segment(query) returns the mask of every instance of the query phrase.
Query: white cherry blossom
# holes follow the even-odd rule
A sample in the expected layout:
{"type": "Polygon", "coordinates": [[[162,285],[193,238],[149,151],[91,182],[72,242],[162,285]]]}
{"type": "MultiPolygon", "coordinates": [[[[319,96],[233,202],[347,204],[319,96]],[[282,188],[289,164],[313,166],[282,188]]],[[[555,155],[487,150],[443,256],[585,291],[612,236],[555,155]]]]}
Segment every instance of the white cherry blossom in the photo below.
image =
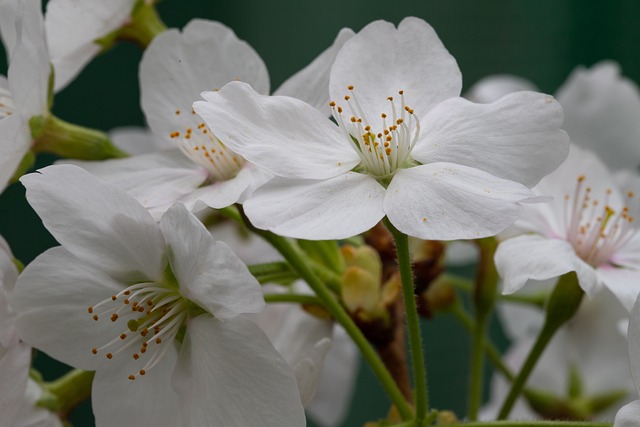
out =
{"type": "Polygon", "coordinates": [[[48,229],[62,245],[48,250],[33,261],[21,274],[10,301],[18,314],[17,329],[25,342],[74,367],[96,371],[92,396],[97,423],[102,426],[143,425],[200,426],[204,425],[237,426],[241,425],[302,426],[306,421],[293,373],[260,329],[242,314],[260,312],[265,306],[259,285],[243,264],[225,244],[215,241],[198,220],[180,204],[166,212],[158,225],[141,205],[126,193],[98,180],[76,166],[60,164],[23,177],[28,199],[48,229]]]}

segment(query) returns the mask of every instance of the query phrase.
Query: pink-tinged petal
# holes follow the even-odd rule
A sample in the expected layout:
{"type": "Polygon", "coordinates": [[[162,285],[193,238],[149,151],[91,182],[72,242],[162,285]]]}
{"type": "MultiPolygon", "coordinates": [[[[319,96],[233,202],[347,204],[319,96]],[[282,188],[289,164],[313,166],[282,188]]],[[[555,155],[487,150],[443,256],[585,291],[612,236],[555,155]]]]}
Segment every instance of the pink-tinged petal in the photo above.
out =
{"type": "Polygon", "coordinates": [[[107,359],[102,355],[93,355],[90,349],[100,347],[120,333],[106,315],[95,322],[87,309],[123,290],[125,285],[120,284],[98,269],[82,262],[62,247],[55,247],[45,252],[28,265],[20,275],[14,291],[10,297],[10,305],[18,315],[17,330],[23,340],[55,358],[68,364],[82,369],[93,370],[102,365],[107,359]]]}
{"type": "Polygon", "coordinates": [[[351,94],[347,87],[353,85],[356,98],[370,124],[375,128],[380,115],[384,113],[391,117],[391,109],[388,97],[399,97],[398,92],[403,90],[406,104],[412,108],[418,118],[422,119],[432,107],[446,99],[460,95],[462,83],[461,73],[455,60],[446,49],[431,26],[420,19],[411,17],[403,20],[396,29],[392,22],[376,21],[368,25],[343,46],[337,57],[331,73],[330,91],[331,99],[344,107],[344,96],[351,94]]]}
{"type": "Polygon", "coordinates": [[[604,284],[616,297],[625,308],[630,312],[640,293],[640,271],[626,268],[619,268],[608,265],[603,265],[596,269],[597,275],[604,284]]]}
{"type": "Polygon", "coordinates": [[[294,427],[307,425],[294,376],[287,364],[273,347],[260,328],[248,319],[241,317],[225,322],[206,316],[201,316],[189,321],[173,379],[174,387],[180,397],[183,421],[189,426],[213,425],[223,427],[263,426],[268,427],[294,427]]]}
{"type": "Polygon", "coordinates": [[[164,355],[158,364],[151,369],[143,376],[139,376],[134,380],[129,380],[128,376],[136,373],[142,363],[143,357],[137,363],[132,359],[109,363],[107,366],[97,371],[93,381],[92,394],[92,404],[97,427],[116,427],[133,425],[146,426],[169,426],[173,427],[192,426],[183,422],[183,418],[180,414],[181,407],[178,395],[172,387],[171,380],[177,361],[178,353],[173,343],[164,343],[171,346],[164,355]]]}
{"type": "Polygon", "coordinates": [[[640,162],[640,122],[636,119],[640,114],[640,91],[634,82],[620,75],[620,66],[615,62],[603,61],[587,69],[579,67],[574,70],[565,83],[557,92],[557,97],[565,113],[564,128],[575,142],[598,153],[609,167],[616,169],[625,167],[634,169],[640,162]]]}
{"type": "Polygon", "coordinates": [[[244,205],[246,214],[256,227],[272,231],[277,234],[290,237],[314,240],[340,239],[354,236],[370,229],[383,218],[384,214],[382,207],[385,190],[379,183],[369,176],[353,172],[349,172],[330,179],[318,181],[312,180],[290,180],[282,178],[276,178],[258,189],[244,205]]]}
{"type": "Polygon", "coordinates": [[[178,201],[184,205],[193,212],[197,212],[204,208],[209,207],[216,209],[223,208],[238,203],[242,203],[259,187],[273,178],[273,175],[265,170],[249,163],[245,163],[239,173],[234,177],[230,179],[222,181],[218,181],[200,188],[178,201]]]}
{"type": "Polygon", "coordinates": [[[113,129],[109,132],[109,137],[115,146],[131,155],[147,154],[158,151],[174,148],[175,144],[168,141],[155,135],[145,128],[139,127],[121,127],[113,129]]]}
{"type": "Polygon", "coordinates": [[[40,0],[25,0],[20,2],[17,13],[17,20],[16,24],[17,34],[16,45],[12,55],[8,70],[8,79],[11,92],[14,98],[16,109],[26,122],[32,117],[44,114],[47,110],[48,88],[50,71],[49,57],[45,40],[43,19],[40,0]]]}
{"type": "Polygon", "coordinates": [[[638,427],[640,418],[640,400],[636,400],[624,406],[620,409],[616,415],[614,422],[613,427],[638,427]]]}
{"type": "Polygon", "coordinates": [[[521,203],[532,197],[533,193],[521,184],[496,177],[477,169],[460,165],[445,163],[434,163],[397,171],[387,189],[384,202],[384,210],[390,221],[401,231],[411,236],[432,240],[474,239],[494,235],[511,225],[516,219],[521,210],[521,203]]]}
{"type": "Polygon", "coordinates": [[[329,106],[329,87],[330,71],[335,60],[336,56],[346,41],[350,40],[354,36],[354,32],[348,28],[342,28],[331,46],[324,51],[308,65],[285,81],[273,94],[277,96],[290,96],[304,101],[322,112],[327,116],[331,116],[331,110],[329,106]]]}
{"type": "Polygon", "coordinates": [[[21,181],[27,189],[26,195],[29,202],[42,219],[44,225],[63,246],[81,260],[85,261],[110,274],[129,279],[152,280],[160,278],[165,266],[164,249],[164,240],[158,226],[143,206],[125,192],[99,180],[77,166],[69,165],[55,165],[22,177],[21,181]]]}
{"type": "Polygon", "coordinates": [[[176,149],[155,152],[127,158],[102,161],[73,161],[69,163],[79,166],[98,178],[128,193],[147,209],[153,210],[157,208],[172,204],[187,195],[195,191],[208,177],[208,172],[185,157],[182,152],[176,149]]]}
{"type": "Polygon", "coordinates": [[[58,91],[65,87],[82,69],[91,59],[101,51],[101,46],[94,42],[119,28],[125,24],[135,4],[135,0],[110,0],[106,2],[101,0],[52,0],[47,3],[45,25],[47,40],[53,65],[55,70],[55,90],[58,91]]]}
{"type": "Polygon", "coordinates": [[[506,96],[491,104],[475,104],[462,98],[456,98],[443,102],[434,108],[423,120],[420,138],[412,152],[412,157],[422,163],[446,162],[455,163],[473,167],[503,178],[522,183],[530,188],[537,184],[540,179],[557,168],[567,156],[569,147],[569,138],[560,128],[563,116],[561,107],[551,96],[532,92],[518,92],[506,96]]]}
{"type": "MultiPolygon", "coordinates": [[[[192,103],[200,98],[200,92],[218,89],[234,79],[249,83],[259,93],[267,94],[269,90],[269,78],[265,64],[251,46],[238,38],[231,29],[217,22],[194,19],[181,32],[175,29],[168,30],[156,37],[145,51],[140,66],[141,105],[149,125],[155,134],[172,142],[170,134],[177,131],[184,133],[189,128],[196,130],[202,121],[197,115],[192,114],[192,103]]],[[[213,134],[217,134],[217,129],[212,127],[213,134]]]]}
{"type": "Polygon", "coordinates": [[[610,262],[617,266],[627,267],[634,270],[640,270],[640,232],[635,232],[624,245],[620,247],[618,251],[611,257],[610,262]]]}
{"type": "Polygon", "coordinates": [[[0,415],[0,427],[11,427],[16,425],[15,422],[20,410],[20,405],[23,400],[29,374],[29,369],[31,361],[31,347],[19,342],[16,346],[6,349],[0,346],[0,415]]]}
{"type": "Polygon", "coordinates": [[[575,271],[578,277],[579,283],[583,290],[590,296],[594,296],[601,287],[601,283],[594,269],[579,258],[570,244],[564,240],[550,239],[537,235],[522,235],[504,241],[499,245],[495,255],[495,263],[498,271],[503,280],[503,294],[510,294],[520,289],[530,280],[544,280],[558,277],[568,272],[575,271]]]}
{"type": "Polygon", "coordinates": [[[0,193],[4,190],[13,176],[23,157],[29,151],[31,144],[31,136],[27,125],[17,113],[13,115],[0,119],[0,193]]]}
{"type": "Polygon", "coordinates": [[[216,133],[217,137],[226,145],[249,161],[277,175],[290,178],[309,179],[324,179],[336,176],[350,170],[360,162],[360,157],[350,146],[346,136],[326,117],[320,112],[302,101],[287,97],[272,97],[260,95],[248,85],[240,82],[232,82],[217,92],[209,92],[201,94],[207,101],[199,101],[192,104],[195,110],[216,133]]]}
{"type": "Polygon", "coordinates": [[[223,242],[216,242],[200,221],[183,206],[178,204],[168,210],[161,220],[160,225],[169,248],[169,262],[179,284],[181,295],[195,302],[219,319],[226,320],[234,317],[241,313],[255,313],[261,311],[265,305],[259,283],[249,272],[244,263],[223,242]]]}
{"type": "Polygon", "coordinates": [[[464,97],[474,103],[492,103],[509,94],[522,91],[538,91],[537,87],[530,81],[520,77],[506,74],[504,75],[494,75],[483,78],[474,84],[466,93],[464,97]]]}

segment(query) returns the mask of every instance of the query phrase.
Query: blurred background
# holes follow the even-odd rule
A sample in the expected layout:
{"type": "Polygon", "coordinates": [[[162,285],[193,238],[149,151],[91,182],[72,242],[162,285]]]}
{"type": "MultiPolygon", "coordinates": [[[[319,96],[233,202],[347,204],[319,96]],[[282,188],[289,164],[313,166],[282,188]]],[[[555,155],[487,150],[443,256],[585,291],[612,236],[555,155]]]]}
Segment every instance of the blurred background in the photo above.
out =
{"type": "MultiPolygon", "coordinates": [[[[167,26],[181,28],[193,17],[220,21],[235,30],[239,37],[249,42],[262,57],[270,72],[272,90],[329,46],[340,29],[347,26],[357,31],[373,20],[382,19],[397,23],[407,16],[420,16],[434,27],[444,44],[457,60],[462,71],[465,90],[482,77],[493,74],[511,73],[530,79],[544,92],[554,93],[576,65],[589,66],[603,59],[612,59],[621,64],[623,74],[635,81],[640,81],[640,26],[636,25],[640,12],[640,2],[624,1],[546,0],[533,2],[522,0],[495,0],[491,1],[459,0],[440,1],[418,0],[326,0],[319,2],[300,0],[281,0],[274,2],[251,0],[161,0],[158,9],[167,26]]],[[[142,51],[136,46],[122,43],[93,61],[75,81],[55,98],[53,113],[64,120],[105,131],[115,127],[145,124],[139,105],[138,66],[142,51]]],[[[432,407],[440,409],[452,409],[461,417],[465,414],[468,377],[469,337],[451,316],[440,316],[423,322],[432,407]]],[[[26,264],[46,249],[56,244],[24,199],[24,192],[20,185],[12,185],[0,197],[0,232],[10,244],[16,257],[26,264]]],[[[367,367],[362,365],[352,409],[343,426],[360,426],[365,422],[385,415],[388,409],[388,401],[367,367]]],[[[54,379],[66,370],[64,366],[38,353],[35,363],[48,381],[54,379]]],[[[73,416],[74,426],[94,426],[89,403],[85,403],[73,416]]],[[[508,344],[495,321],[492,329],[493,339],[502,349],[508,344]]],[[[0,74],[6,74],[5,54],[0,46],[0,74]]],[[[41,155],[36,166],[42,167],[54,159],[41,155]]],[[[473,274],[472,267],[457,271],[468,276],[473,274]]]]}

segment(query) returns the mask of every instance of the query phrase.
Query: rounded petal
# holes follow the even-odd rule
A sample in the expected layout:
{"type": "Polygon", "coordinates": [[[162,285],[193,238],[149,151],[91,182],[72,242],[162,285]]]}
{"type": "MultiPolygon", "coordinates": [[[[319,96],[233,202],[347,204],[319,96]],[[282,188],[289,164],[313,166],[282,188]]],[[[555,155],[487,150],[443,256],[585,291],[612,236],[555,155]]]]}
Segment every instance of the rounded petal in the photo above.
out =
{"type": "MultiPolygon", "coordinates": [[[[251,84],[256,91],[265,94],[269,93],[269,79],[265,64],[249,44],[238,39],[232,30],[222,24],[217,22],[194,19],[183,29],[182,33],[175,29],[168,30],[156,37],[145,51],[140,66],[141,104],[148,123],[153,132],[160,137],[169,140],[171,132],[180,131],[184,132],[187,128],[196,129],[202,120],[192,113],[192,103],[200,98],[200,92],[220,88],[230,81],[239,80],[251,84]]],[[[218,132],[215,127],[211,127],[214,133],[218,132]]]]}
{"type": "Polygon", "coordinates": [[[411,153],[412,157],[422,163],[447,162],[460,164],[477,168],[501,178],[519,182],[531,188],[543,177],[557,168],[567,156],[569,148],[569,139],[564,131],[560,130],[563,118],[561,106],[550,96],[533,92],[518,92],[506,96],[491,104],[474,104],[462,98],[451,99],[438,105],[424,118],[420,139],[411,153]]]}
{"type": "Polygon", "coordinates": [[[219,319],[230,319],[241,313],[253,313],[261,311],[265,305],[259,283],[249,272],[244,263],[223,242],[216,242],[200,221],[183,206],[178,204],[168,210],[161,220],[160,226],[169,247],[169,262],[180,286],[181,293],[187,298],[195,302],[219,319]]]}
{"type": "Polygon", "coordinates": [[[614,422],[613,427],[638,427],[638,420],[640,420],[640,400],[636,400],[626,405],[620,409],[616,415],[614,422]]]}
{"type": "Polygon", "coordinates": [[[92,354],[90,349],[100,347],[120,333],[109,320],[95,321],[87,311],[89,306],[93,306],[123,289],[124,285],[117,282],[101,271],[87,264],[82,262],[62,247],[56,247],[46,251],[29,264],[21,274],[10,298],[10,306],[18,313],[17,328],[20,337],[26,342],[67,364],[83,369],[92,370],[103,364],[106,359],[92,354]]]}
{"type": "Polygon", "coordinates": [[[29,369],[31,361],[31,347],[19,342],[16,346],[6,349],[0,346],[0,415],[0,427],[12,427],[18,416],[20,405],[23,400],[29,374],[29,369]]]}
{"type": "Polygon", "coordinates": [[[51,0],[47,4],[45,21],[47,40],[55,73],[55,90],[59,91],[67,85],[95,55],[101,51],[101,46],[93,42],[105,36],[121,27],[129,17],[136,0],[112,0],[105,2],[101,0],[51,0]]]}
{"type": "Polygon", "coordinates": [[[132,155],[146,154],[162,150],[174,148],[175,144],[171,143],[160,137],[156,136],[147,129],[140,127],[122,127],[113,129],[109,133],[109,137],[115,146],[132,155]]]}
{"type": "Polygon", "coordinates": [[[465,94],[465,98],[475,103],[492,103],[509,94],[521,91],[537,91],[537,87],[530,81],[520,77],[506,74],[504,75],[494,75],[483,78],[474,84],[465,94]]]}
{"type": "Polygon", "coordinates": [[[21,181],[27,189],[27,200],[40,216],[45,226],[63,246],[81,260],[90,263],[105,272],[132,280],[139,279],[144,280],[160,278],[165,266],[164,249],[164,239],[155,221],[141,205],[125,192],[99,180],[80,168],[72,165],[55,165],[22,177],[21,181]]]}
{"type": "Polygon", "coordinates": [[[620,75],[620,68],[618,64],[610,61],[603,61],[587,69],[579,67],[574,70],[565,83],[557,92],[557,97],[565,112],[564,127],[573,141],[597,152],[611,168],[636,167],[640,162],[640,122],[636,119],[640,114],[640,91],[635,83],[620,75]]]}
{"type": "Polygon", "coordinates": [[[516,219],[521,209],[521,203],[534,195],[527,188],[518,183],[498,178],[480,170],[460,165],[445,163],[434,163],[397,171],[387,189],[384,204],[384,210],[390,221],[401,231],[411,236],[429,240],[443,240],[474,239],[494,235],[511,225],[516,219]]]}
{"type": "Polygon", "coordinates": [[[269,230],[277,234],[290,237],[314,240],[342,239],[356,235],[368,230],[383,218],[384,214],[382,207],[385,189],[370,176],[357,173],[350,172],[330,179],[318,181],[313,180],[290,180],[282,178],[276,178],[258,189],[244,205],[247,216],[257,228],[269,230]]]}
{"type": "Polygon", "coordinates": [[[13,176],[21,161],[25,154],[29,151],[31,143],[31,136],[27,125],[17,113],[16,114],[0,119],[0,193],[4,190],[13,176]]]}
{"type": "Polygon", "coordinates": [[[596,271],[600,279],[604,284],[616,297],[625,308],[630,312],[640,293],[640,271],[626,268],[620,268],[607,265],[598,267],[596,271]]]}
{"type": "Polygon", "coordinates": [[[92,394],[92,404],[97,427],[114,427],[135,425],[144,426],[167,426],[178,427],[187,426],[180,414],[180,404],[179,397],[171,385],[171,379],[177,362],[178,352],[173,344],[165,343],[171,345],[158,364],[151,369],[145,376],[139,376],[133,381],[129,380],[128,376],[136,372],[136,365],[132,359],[118,363],[111,363],[106,367],[97,371],[93,381],[92,394]]]}
{"type": "Polygon", "coordinates": [[[582,288],[589,296],[593,296],[599,289],[600,283],[594,269],[579,258],[569,243],[563,240],[546,238],[538,235],[522,235],[501,242],[495,254],[495,261],[496,267],[504,282],[503,289],[503,294],[510,294],[520,289],[530,280],[544,280],[558,277],[570,271],[575,271],[578,277],[579,283],[582,288]]]}
{"type": "Polygon", "coordinates": [[[348,28],[342,28],[331,46],[324,51],[308,65],[285,81],[273,94],[277,96],[289,96],[302,100],[324,113],[327,117],[331,115],[331,110],[329,106],[329,81],[331,68],[338,53],[346,41],[350,40],[354,36],[354,32],[348,28]]]}
{"type": "Polygon", "coordinates": [[[17,34],[17,39],[8,70],[8,79],[10,88],[18,112],[26,122],[32,117],[42,115],[47,111],[47,107],[50,67],[44,32],[44,26],[40,0],[25,0],[20,2],[18,9],[16,26],[17,34]]]}
{"type": "Polygon", "coordinates": [[[174,387],[180,397],[183,421],[190,426],[215,425],[221,427],[259,426],[270,427],[295,427],[307,425],[294,376],[288,365],[277,352],[257,325],[242,316],[224,323],[207,316],[201,316],[189,321],[173,380],[174,387]]]}
{"type": "Polygon", "coordinates": [[[383,21],[376,21],[368,25],[343,46],[337,57],[331,73],[330,90],[331,99],[340,104],[345,95],[351,95],[348,86],[354,86],[354,92],[367,120],[380,117],[381,112],[391,116],[391,108],[387,98],[391,96],[397,96],[399,91],[403,91],[406,104],[416,111],[416,116],[420,119],[435,105],[446,99],[460,95],[462,84],[461,73],[455,60],[445,48],[432,27],[421,19],[410,17],[403,20],[396,29],[393,24],[383,21]]]}
{"type": "Polygon", "coordinates": [[[251,162],[266,169],[276,175],[292,178],[309,179],[323,179],[333,177],[350,170],[360,162],[360,158],[350,146],[344,134],[330,120],[317,110],[302,101],[293,98],[263,96],[254,91],[249,85],[233,81],[218,92],[202,93],[206,101],[195,102],[192,107],[201,116],[222,142],[251,162]]]}

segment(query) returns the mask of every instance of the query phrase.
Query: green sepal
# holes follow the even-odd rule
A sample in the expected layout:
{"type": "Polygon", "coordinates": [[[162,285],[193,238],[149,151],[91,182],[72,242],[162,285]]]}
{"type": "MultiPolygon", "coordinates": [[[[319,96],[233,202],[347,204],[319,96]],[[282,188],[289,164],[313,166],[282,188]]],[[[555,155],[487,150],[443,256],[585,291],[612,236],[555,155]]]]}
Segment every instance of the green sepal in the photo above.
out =
{"type": "Polygon", "coordinates": [[[21,177],[34,167],[36,159],[36,156],[30,149],[23,157],[10,180],[10,183],[14,183],[18,181],[21,177]]]}

